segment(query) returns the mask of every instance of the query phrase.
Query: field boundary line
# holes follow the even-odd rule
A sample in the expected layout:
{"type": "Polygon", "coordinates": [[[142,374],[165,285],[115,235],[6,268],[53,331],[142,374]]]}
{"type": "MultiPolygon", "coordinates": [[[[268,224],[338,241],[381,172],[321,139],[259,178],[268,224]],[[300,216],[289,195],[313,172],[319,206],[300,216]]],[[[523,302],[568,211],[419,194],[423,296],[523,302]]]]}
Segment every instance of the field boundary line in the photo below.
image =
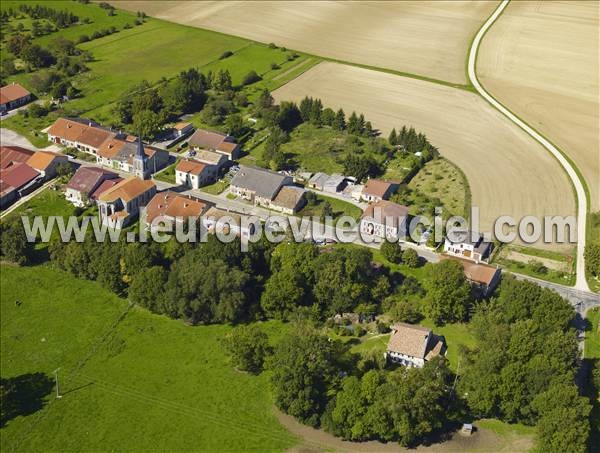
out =
{"type": "Polygon", "coordinates": [[[476,64],[479,47],[482,40],[488,30],[495,22],[509,4],[511,0],[503,0],[478,31],[469,50],[468,71],[469,79],[479,94],[493,107],[518,126],[532,138],[539,143],[556,158],[569,177],[574,187],[576,194],[578,237],[576,256],[576,279],[575,288],[590,292],[586,279],[585,262],[584,254],[586,235],[588,201],[587,192],[587,187],[584,181],[576,167],[568,157],[540,133],[512,112],[485,90],[478,80],[476,72],[476,64]]]}

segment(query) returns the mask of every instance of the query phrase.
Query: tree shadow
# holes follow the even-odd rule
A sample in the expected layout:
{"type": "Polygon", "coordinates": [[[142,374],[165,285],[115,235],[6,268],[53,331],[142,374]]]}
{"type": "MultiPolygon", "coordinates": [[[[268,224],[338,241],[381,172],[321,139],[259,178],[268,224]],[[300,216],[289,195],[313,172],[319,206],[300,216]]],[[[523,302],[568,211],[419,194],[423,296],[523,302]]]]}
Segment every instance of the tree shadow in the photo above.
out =
{"type": "Polygon", "coordinates": [[[52,390],[54,386],[54,382],[52,378],[41,372],[29,373],[10,378],[0,378],[1,396],[1,406],[0,427],[2,427],[11,420],[19,416],[26,416],[34,413],[43,408],[45,403],[44,399],[52,390]]]}

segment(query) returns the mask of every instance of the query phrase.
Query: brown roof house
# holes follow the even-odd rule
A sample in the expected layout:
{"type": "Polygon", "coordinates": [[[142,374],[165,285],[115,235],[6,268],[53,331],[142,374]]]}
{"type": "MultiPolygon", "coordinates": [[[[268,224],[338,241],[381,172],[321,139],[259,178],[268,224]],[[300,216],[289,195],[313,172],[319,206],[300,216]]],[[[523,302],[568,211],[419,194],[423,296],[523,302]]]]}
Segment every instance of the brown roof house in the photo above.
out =
{"type": "Polygon", "coordinates": [[[82,120],[75,120],[64,118],[60,118],[47,130],[48,140],[56,144],[60,144],[66,147],[75,148],[81,151],[93,154],[97,154],[100,147],[105,141],[116,136],[116,133],[101,127],[93,122],[82,120]]]}
{"type": "Polygon", "coordinates": [[[389,182],[376,179],[369,179],[366,183],[362,190],[361,199],[368,202],[376,202],[389,199],[389,198],[393,193],[396,189],[396,184],[389,182]]]}
{"type": "Polygon", "coordinates": [[[250,237],[255,231],[255,225],[251,223],[246,224],[242,219],[242,215],[236,212],[221,209],[214,207],[212,207],[206,211],[202,217],[202,224],[210,233],[214,233],[217,229],[222,229],[225,233],[232,232],[238,236],[245,237],[250,237]]]}
{"type": "Polygon", "coordinates": [[[305,193],[306,193],[305,189],[294,186],[283,186],[279,191],[271,203],[271,208],[286,214],[292,215],[302,209],[306,203],[305,193]]]}
{"type": "Polygon", "coordinates": [[[273,207],[273,201],[282,187],[290,185],[293,183],[292,177],[284,175],[265,169],[242,165],[241,164],[240,169],[232,179],[230,185],[230,192],[238,197],[251,201],[255,205],[259,205],[269,208],[273,207]]]}
{"type": "Polygon", "coordinates": [[[202,149],[216,152],[225,155],[230,160],[236,160],[239,158],[240,150],[240,146],[234,142],[233,137],[227,135],[219,132],[202,129],[197,129],[188,141],[189,146],[194,149],[202,149]]]}
{"type": "Polygon", "coordinates": [[[175,177],[176,183],[193,189],[197,189],[211,183],[215,182],[218,176],[219,170],[218,166],[209,164],[193,159],[181,159],[178,163],[175,169],[175,177]]]}
{"type": "Polygon", "coordinates": [[[141,208],[146,205],[156,193],[156,186],[152,181],[140,179],[136,177],[131,177],[121,181],[100,195],[97,202],[99,207],[100,218],[103,224],[113,228],[120,228],[129,224],[138,216],[141,208]]]}
{"type": "Polygon", "coordinates": [[[27,164],[38,171],[46,179],[50,179],[56,176],[58,164],[69,164],[68,156],[63,154],[46,151],[37,151],[27,160],[27,164]]]}
{"type": "Polygon", "coordinates": [[[0,88],[0,112],[5,112],[26,104],[32,99],[31,93],[19,84],[14,82],[0,88]]]}
{"type": "Polygon", "coordinates": [[[43,178],[39,172],[23,162],[14,162],[12,165],[0,170],[0,184],[1,188],[0,199],[0,207],[4,208],[9,206],[20,196],[26,195],[30,193],[42,184],[43,178]]]}
{"type": "Polygon", "coordinates": [[[476,297],[487,297],[491,295],[500,282],[501,278],[501,269],[486,264],[476,263],[464,259],[449,257],[449,259],[453,259],[459,262],[463,267],[465,277],[471,285],[473,292],[476,297]]]}
{"type": "MultiPolygon", "coordinates": [[[[118,179],[118,174],[101,168],[88,166],[81,166],[76,171],[68,183],[65,190],[65,198],[79,208],[90,204],[92,200],[91,195],[94,194],[104,181],[118,179]]],[[[101,192],[95,195],[100,195],[101,192]]]]}
{"type": "Polygon", "coordinates": [[[405,236],[407,231],[408,208],[403,206],[389,201],[384,200],[369,204],[363,212],[360,223],[360,231],[365,234],[375,236],[392,240],[401,238],[405,236]]]}
{"type": "Polygon", "coordinates": [[[445,355],[446,351],[446,347],[443,338],[433,334],[432,330],[424,327],[402,323],[391,325],[392,333],[388,342],[387,349],[385,355],[388,360],[409,367],[423,367],[426,362],[439,355],[445,355]]]}
{"type": "Polygon", "coordinates": [[[207,207],[206,203],[196,198],[171,191],[167,191],[155,194],[145,208],[143,219],[146,228],[150,228],[154,225],[161,221],[166,221],[171,222],[171,226],[175,228],[175,222],[188,222],[188,219],[198,219],[207,207]]]}

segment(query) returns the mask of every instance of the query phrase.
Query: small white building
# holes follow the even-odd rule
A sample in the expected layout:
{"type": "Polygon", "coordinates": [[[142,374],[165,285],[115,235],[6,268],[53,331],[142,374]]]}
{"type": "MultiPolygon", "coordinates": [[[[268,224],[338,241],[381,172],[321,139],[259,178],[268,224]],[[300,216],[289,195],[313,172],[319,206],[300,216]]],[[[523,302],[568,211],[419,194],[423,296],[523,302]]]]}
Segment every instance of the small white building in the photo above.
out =
{"type": "Polygon", "coordinates": [[[493,246],[491,242],[485,241],[483,236],[479,233],[468,230],[464,230],[460,231],[456,230],[452,233],[454,237],[445,237],[444,251],[449,255],[477,262],[487,262],[493,246]],[[458,235],[460,235],[465,238],[461,240],[456,240],[458,235]]]}
{"type": "Polygon", "coordinates": [[[389,339],[385,356],[390,361],[409,367],[423,367],[426,362],[439,355],[445,355],[446,351],[446,347],[442,338],[434,334],[431,329],[419,326],[402,323],[391,326],[392,333],[389,339]]]}
{"type": "Polygon", "coordinates": [[[242,215],[236,212],[223,210],[215,207],[212,207],[206,211],[202,217],[202,224],[210,233],[214,233],[220,229],[222,229],[224,233],[232,232],[238,236],[245,237],[247,238],[253,234],[255,230],[255,226],[253,224],[247,225],[243,225],[242,219],[242,215]]]}
{"type": "Polygon", "coordinates": [[[200,162],[194,159],[183,159],[178,162],[175,171],[176,183],[193,189],[198,189],[206,185],[214,183],[218,176],[218,167],[200,162]]]}

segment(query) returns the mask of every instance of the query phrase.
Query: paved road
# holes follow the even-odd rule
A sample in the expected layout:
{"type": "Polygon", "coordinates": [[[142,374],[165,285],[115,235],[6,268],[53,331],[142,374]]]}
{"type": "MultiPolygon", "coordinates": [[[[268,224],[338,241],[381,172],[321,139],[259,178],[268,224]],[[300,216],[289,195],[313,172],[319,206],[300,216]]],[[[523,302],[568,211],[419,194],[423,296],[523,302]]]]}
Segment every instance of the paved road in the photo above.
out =
{"type": "Polygon", "coordinates": [[[577,274],[575,288],[590,292],[585,276],[585,268],[584,251],[586,236],[587,204],[587,199],[584,187],[577,173],[570,163],[554,145],[511,112],[483,88],[477,78],[476,71],[476,59],[479,46],[484,35],[508,5],[510,0],[503,0],[477,33],[470,50],[468,64],[468,74],[470,81],[480,95],[509,119],[516,124],[535,140],[547,149],[559,162],[566,171],[576,190],[578,208],[577,219],[578,229],[577,259],[576,270],[577,274]]]}

